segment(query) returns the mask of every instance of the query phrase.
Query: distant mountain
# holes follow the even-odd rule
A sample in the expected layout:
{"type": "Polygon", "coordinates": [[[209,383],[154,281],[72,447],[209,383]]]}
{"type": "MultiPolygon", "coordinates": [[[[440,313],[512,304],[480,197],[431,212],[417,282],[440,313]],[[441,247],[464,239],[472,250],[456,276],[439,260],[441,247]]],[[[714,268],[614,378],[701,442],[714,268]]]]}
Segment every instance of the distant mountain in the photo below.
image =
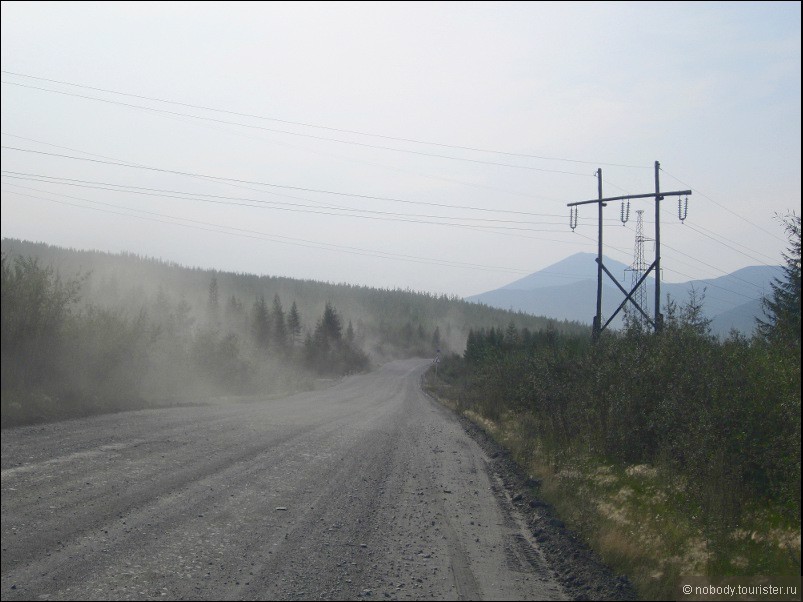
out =
{"type": "MultiPolygon", "coordinates": [[[[596,254],[586,253],[578,253],[546,268],[502,287],[497,290],[518,290],[525,291],[576,284],[592,278],[596,282],[597,273],[596,254]]],[[[605,258],[604,265],[615,275],[623,274],[627,268],[624,264],[605,258]]]]}
{"type": "Polygon", "coordinates": [[[734,329],[746,335],[752,334],[755,329],[756,323],[756,318],[764,318],[761,300],[754,300],[722,313],[714,317],[712,321],[712,330],[717,333],[726,335],[734,329]]]}
{"type": "MultiPolygon", "coordinates": [[[[578,253],[546,268],[495,290],[472,296],[468,300],[503,309],[525,312],[556,319],[591,323],[595,312],[597,277],[596,254],[578,253]]],[[[678,283],[661,282],[662,305],[666,303],[667,294],[681,305],[687,301],[692,290],[704,297],[703,309],[706,316],[712,320],[712,331],[716,334],[726,336],[733,328],[748,336],[753,333],[756,317],[763,317],[760,298],[771,293],[770,281],[783,276],[780,266],[750,266],[723,277],[678,283]]],[[[603,318],[607,319],[618,307],[624,296],[610,278],[603,275],[603,318]]],[[[626,290],[630,290],[631,274],[623,264],[605,257],[604,264],[626,290]]],[[[648,278],[646,283],[648,304],[651,309],[654,303],[654,279],[648,278]]],[[[621,324],[621,312],[612,323],[612,327],[619,328],[621,324]]]]}

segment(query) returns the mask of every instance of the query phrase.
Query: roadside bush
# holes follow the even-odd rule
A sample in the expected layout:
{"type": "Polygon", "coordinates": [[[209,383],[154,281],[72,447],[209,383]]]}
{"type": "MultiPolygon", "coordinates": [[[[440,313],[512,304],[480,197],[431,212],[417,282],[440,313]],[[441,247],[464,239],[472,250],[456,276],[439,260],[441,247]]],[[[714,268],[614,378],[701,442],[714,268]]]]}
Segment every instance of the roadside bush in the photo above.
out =
{"type": "Polygon", "coordinates": [[[665,329],[657,336],[635,328],[620,334],[608,334],[592,345],[578,338],[545,333],[516,338],[506,337],[496,330],[470,332],[461,370],[453,364],[441,376],[459,388],[461,405],[495,421],[505,413],[531,416],[540,448],[557,459],[565,449],[577,449],[622,465],[655,464],[665,466],[688,479],[693,503],[725,524],[733,520],[747,503],[764,500],[780,507],[790,519],[800,520],[800,363],[782,347],[736,336],[721,342],[709,335],[707,322],[700,318],[701,299],[694,296],[681,308],[670,303],[665,329]]]}
{"type": "Polygon", "coordinates": [[[0,311],[2,315],[2,325],[0,332],[2,347],[2,377],[3,389],[26,388],[38,388],[57,378],[58,364],[64,339],[66,322],[78,297],[79,279],[64,281],[52,267],[41,267],[36,259],[17,257],[12,260],[3,254],[1,264],[0,311]]]}

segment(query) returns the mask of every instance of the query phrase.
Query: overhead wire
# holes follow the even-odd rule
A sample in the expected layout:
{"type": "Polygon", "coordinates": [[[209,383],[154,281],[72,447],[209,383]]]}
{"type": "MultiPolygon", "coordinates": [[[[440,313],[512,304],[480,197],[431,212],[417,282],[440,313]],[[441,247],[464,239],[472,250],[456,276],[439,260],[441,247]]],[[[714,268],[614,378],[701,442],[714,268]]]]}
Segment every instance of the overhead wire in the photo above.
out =
{"type": "MultiPolygon", "coordinates": [[[[286,142],[282,142],[249,136],[240,132],[233,132],[227,131],[225,133],[244,137],[262,142],[267,142],[278,144],[312,153],[330,157],[349,162],[363,164],[404,173],[408,173],[420,177],[453,183],[464,186],[531,199],[537,199],[563,202],[555,197],[547,197],[543,195],[524,193],[476,183],[462,181],[457,179],[425,174],[419,172],[369,161],[361,160],[297,146],[286,142]]],[[[77,152],[93,157],[116,160],[120,161],[120,158],[96,154],[71,147],[63,146],[40,140],[17,135],[1,131],[2,135],[55,148],[77,152]]],[[[259,189],[239,184],[227,183],[227,185],[238,188],[255,191],[259,189]]],[[[439,204],[443,207],[453,207],[465,209],[470,207],[439,204]]],[[[475,210],[496,211],[485,208],[470,208],[475,210]]],[[[557,217],[563,216],[552,214],[531,214],[535,215],[547,215],[557,217]]]]}
{"type": "MultiPolygon", "coordinates": [[[[64,81],[40,77],[13,71],[3,70],[8,75],[53,83],[157,102],[253,118],[323,129],[328,130],[414,143],[431,145],[473,151],[551,160],[590,164],[595,162],[555,157],[548,157],[469,147],[424,141],[410,138],[395,137],[358,131],[280,119],[210,107],[157,98],[64,81]]],[[[103,102],[110,102],[147,110],[164,111],[159,109],[93,97],[44,88],[40,88],[14,82],[2,82],[12,85],[80,97],[103,102]]],[[[751,222],[726,206],[719,203],[706,194],[696,190],[700,194],[714,203],[755,227],[780,240],[778,236],[751,222]]],[[[596,164],[623,167],[650,168],[647,166],[596,162],[596,164]]],[[[168,112],[179,116],[197,119],[210,119],[182,113],[168,112]]],[[[685,185],[690,186],[678,178],[661,167],[661,171],[685,185]]],[[[245,127],[256,127],[251,125],[219,120],[212,120],[245,127]]],[[[310,135],[279,130],[279,133],[308,136],[310,135]]],[[[377,147],[403,152],[409,152],[403,149],[393,149],[386,147],[377,147]]],[[[348,143],[353,142],[331,139],[326,140],[348,143]]],[[[588,175],[571,172],[561,172],[557,173],[570,173],[574,175],[588,175]]],[[[463,160],[462,158],[439,156],[445,158],[463,160]]],[[[608,180],[608,184],[624,190],[608,180]]],[[[501,164],[508,167],[523,167],[506,164],[501,164]]],[[[471,159],[464,160],[475,161],[471,159]]]]}
{"type": "MultiPolygon", "coordinates": [[[[734,245],[738,246],[756,255],[760,255],[771,261],[776,261],[775,259],[757,250],[751,248],[739,242],[699,225],[687,223],[682,224],[696,231],[704,236],[715,236],[734,245]],[[698,232],[702,230],[705,232],[698,232]]],[[[732,247],[727,247],[763,265],[763,260],[757,258],[732,247]]],[[[613,186],[620,190],[626,194],[630,191],[614,184],[606,179],[605,183],[613,186]]],[[[661,170],[669,175],[681,183],[693,189],[691,185],[676,178],[661,168],[661,170]]],[[[663,213],[674,218],[674,214],[669,211],[664,207],[662,207],[663,213]]],[[[646,220],[643,223],[654,223],[654,221],[646,220]]],[[[724,242],[720,242],[725,246],[729,246],[724,242]]],[[[721,241],[711,238],[717,242],[721,241]]]]}
{"type": "MultiPolygon", "coordinates": [[[[710,286],[752,300],[757,300],[756,298],[750,297],[741,292],[733,290],[710,281],[722,277],[731,277],[757,289],[759,292],[764,292],[762,288],[754,283],[735,275],[704,261],[699,258],[688,254],[662,241],[662,248],[667,249],[693,260],[695,264],[689,264],[681,260],[674,260],[677,262],[695,268],[703,265],[723,275],[710,278],[697,278],[685,273],[666,266],[665,257],[662,264],[661,271],[669,271],[690,279],[690,281],[706,280],[705,286],[710,286]]],[[[617,251],[628,258],[632,250],[625,249],[608,244],[607,249],[617,251]]],[[[635,229],[627,224],[622,224],[628,231],[635,234],[635,229]]],[[[585,237],[596,242],[596,238],[585,237]]],[[[631,259],[627,259],[621,263],[626,263],[631,259]]]]}
{"type": "MultiPolygon", "coordinates": [[[[720,244],[757,262],[761,265],[770,267],[774,267],[774,264],[767,264],[763,261],[740,250],[714,237],[716,236],[734,244],[742,247],[759,255],[764,255],[760,252],[749,248],[737,242],[727,238],[712,231],[708,230],[709,234],[701,231],[695,225],[684,222],[683,225],[719,244],[720,244]]],[[[663,242],[663,246],[695,261],[695,265],[687,264],[691,267],[696,267],[700,264],[704,265],[724,275],[733,277],[735,279],[760,289],[756,284],[737,276],[732,273],[712,265],[702,260],[698,257],[693,257],[663,242]]],[[[627,194],[629,191],[606,180],[606,183],[614,186],[627,194]]],[[[662,207],[662,212],[670,217],[674,216],[664,207],[662,207]]],[[[689,186],[689,184],[678,180],[682,184],[689,186]]],[[[634,231],[631,227],[627,229],[634,231]]],[[[707,230],[701,226],[702,230],[707,230]]],[[[688,277],[686,274],[680,274],[688,277]]]]}
{"type": "Polygon", "coordinates": [[[767,263],[768,258],[771,262],[772,259],[760,252],[749,248],[714,232],[695,225],[690,223],[674,224],[669,224],[688,228],[703,237],[711,241],[727,248],[755,262],[759,265],[766,266],[774,266],[778,263],[767,263]],[[749,251],[758,255],[761,255],[767,259],[761,259],[750,253],[744,251],[733,245],[742,246],[749,251]]]}
{"type": "Polygon", "coordinates": [[[59,80],[40,77],[6,70],[1,72],[9,75],[53,83],[146,100],[197,109],[256,119],[320,129],[342,133],[346,133],[402,142],[421,144],[446,148],[503,155],[508,156],[575,163],[642,169],[650,169],[651,166],[625,164],[617,163],[606,163],[575,159],[512,152],[427,141],[410,138],[398,137],[321,125],[301,122],[199,105],[135,94],[59,80]]]}
{"type": "MultiPolygon", "coordinates": [[[[165,169],[146,165],[79,157],[30,149],[21,149],[16,147],[2,146],[1,148],[75,160],[93,162],[131,168],[135,168],[180,175],[216,181],[253,184],[268,187],[334,195],[348,197],[428,206],[453,209],[471,210],[489,213],[497,213],[535,217],[563,217],[557,214],[540,213],[499,209],[491,209],[480,207],[464,205],[457,205],[377,196],[283,185],[266,182],[253,181],[165,169]]],[[[280,194],[264,190],[260,192],[277,195],[315,203],[309,199],[280,194]]],[[[524,228],[506,227],[512,229],[526,231],[544,231],[524,228]]],[[[355,211],[371,212],[373,210],[355,209],[343,209],[355,211]]],[[[442,216],[442,219],[462,219],[446,216],[442,216]]],[[[470,219],[483,219],[481,218],[466,218],[470,219]]],[[[489,219],[485,221],[495,221],[489,219]]]]}
{"type": "MultiPolygon", "coordinates": [[[[154,221],[191,227],[175,221],[165,222],[164,219],[179,220],[203,226],[199,229],[226,234],[232,234],[229,230],[248,234],[249,238],[257,237],[280,242],[313,248],[329,250],[340,250],[354,254],[402,260],[410,260],[415,262],[494,271],[502,271],[526,274],[526,270],[520,270],[445,260],[417,257],[333,244],[288,237],[206,222],[189,218],[167,215],[136,208],[127,207],[44,190],[12,184],[17,187],[43,193],[108,207],[141,213],[161,218],[154,221]],[[277,241],[273,238],[283,239],[277,241]]],[[[6,191],[17,195],[71,206],[142,219],[148,219],[140,216],[92,207],[29,195],[15,191],[6,191]]],[[[705,286],[711,286],[750,300],[761,300],[708,281],[705,286]]],[[[663,269],[694,280],[692,276],[671,268],[664,267],[663,269]]],[[[683,255],[686,254],[667,245],[667,247],[683,255]]],[[[595,240],[590,236],[580,235],[589,240],[595,240]]]]}
{"type": "MultiPolygon", "coordinates": [[[[310,207],[297,203],[287,203],[279,201],[267,201],[253,198],[190,192],[116,184],[112,183],[59,177],[33,173],[2,170],[3,174],[10,178],[97,189],[124,192],[131,192],[153,196],[168,196],[182,199],[188,196],[194,198],[206,197],[214,199],[233,201],[244,201],[262,204],[285,204],[298,207],[310,207]]],[[[472,217],[463,215],[458,216],[392,212],[317,203],[309,199],[289,195],[277,194],[279,196],[314,203],[315,207],[341,211],[358,212],[399,217],[422,218],[433,218],[449,220],[536,225],[560,225],[564,222],[544,221],[535,221],[472,217]]],[[[532,216],[562,218],[560,214],[532,214],[532,216]]],[[[276,194],[269,191],[265,191],[271,194],[276,194]]]]}
{"type": "MultiPolygon", "coordinates": [[[[231,178],[222,178],[214,176],[169,170],[164,170],[147,166],[136,165],[121,163],[114,163],[102,161],[97,162],[130,167],[136,167],[144,169],[149,169],[193,177],[222,181],[226,183],[243,183],[254,184],[260,186],[276,187],[316,193],[341,195],[356,198],[390,201],[393,202],[404,202],[435,206],[476,210],[479,211],[490,211],[524,215],[537,215],[542,216],[551,214],[537,214],[528,212],[497,210],[499,209],[491,210],[484,208],[450,205],[434,203],[377,197],[369,195],[361,195],[323,190],[311,189],[300,187],[285,186],[262,182],[256,182],[231,178]]],[[[22,85],[11,82],[3,82],[14,85],[62,94],[95,100],[103,102],[109,102],[146,110],[161,112],[185,118],[196,119],[202,119],[229,125],[235,125],[245,127],[256,127],[251,125],[199,117],[198,116],[141,106],[98,98],[68,93],[61,91],[22,85]]],[[[325,126],[317,126],[296,122],[286,122],[296,125],[302,125],[308,127],[319,127],[326,129],[348,133],[391,139],[399,141],[412,142],[423,144],[432,144],[438,146],[481,152],[498,152],[485,149],[481,149],[466,147],[461,147],[454,145],[447,145],[414,140],[410,139],[397,138],[346,130],[340,130],[336,128],[329,128],[325,126]]],[[[216,111],[261,119],[265,119],[282,122],[282,120],[250,115],[198,106],[146,97],[140,97],[144,99],[181,105],[193,108],[216,111]]],[[[275,130],[268,128],[257,128],[278,133],[284,133],[303,136],[336,142],[349,143],[353,143],[348,141],[337,140],[285,131],[281,130],[275,130]]],[[[495,165],[502,165],[508,167],[521,167],[507,164],[500,164],[492,162],[488,162],[437,155],[429,153],[420,153],[413,151],[416,154],[422,154],[428,156],[433,156],[450,159],[465,160],[473,162],[480,162],[495,165]]],[[[718,205],[754,226],[772,235],[769,231],[765,230],[724,206],[718,203],[703,193],[696,191],[718,205]]],[[[499,151],[498,154],[503,154],[533,158],[557,160],[565,160],[578,163],[592,163],[583,161],[522,155],[514,153],[507,153],[499,151]]],[[[67,85],[72,85],[89,89],[93,89],[92,87],[66,82],[59,82],[55,80],[45,80],[45,78],[37,78],[33,76],[28,76],[11,72],[5,72],[14,75],[18,75],[24,77],[30,77],[34,79],[41,79],[45,81],[50,81],[67,85]]],[[[2,147],[27,152],[32,152],[49,155],[60,156],[71,159],[86,160],[91,160],[86,158],[72,157],[65,155],[57,155],[53,153],[44,153],[27,149],[22,149],[11,147],[2,147]]],[[[704,262],[700,262],[699,258],[690,256],[667,245],[664,246],[686,256],[715,270],[725,273],[724,271],[704,262]]],[[[748,257],[749,255],[699,231],[695,230],[704,236],[708,236],[708,238],[748,257]]],[[[391,215],[395,215],[390,212],[378,212],[369,210],[345,208],[337,208],[338,210],[347,211],[356,211],[376,213],[385,213],[391,215]]],[[[358,145],[397,151],[402,152],[410,152],[405,150],[358,143],[358,145]]],[[[138,95],[128,94],[109,90],[97,89],[95,90],[135,97],[138,95]]],[[[572,175],[588,175],[571,172],[564,172],[556,170],[545,170],[535,169],[539,171],[552,171],[558,173],[568,173],[572,175]]],[[[446,216],[421,216],[442,219],[460,219],[446,216]]],[[[684,184],[690,186],[678,178],[662,169],[667,175],[684,184]]],[[[513,222],[515,220],[492,220],[488,219],[483,221],[513,222]]],[[[624,167],[630,167],[649,168],[649,166],[636,166],[618,165],[624,167]]],[[[609,181],[606,182],[610,185],[619,188],[625,192],[627,191],[609,181]]],[[[480,221],[482,218],[460,218],[463,219],[480,221]]],[[[690,277],[675,270],[670,270],[685,276],[690,277]]],[[[590,240],[594,240],[590,237],[580,235],[590,240]]],[[[420,216],[419,214],[409,214],[412,216],[420,216]]],[[[616,165],[618,164],[601,164],[604,165],[616,165]]],[[[302,199],[310,202],[314,202],[307,199],[302,199]]],[[[334,206],[329,208],[335,209],[334,206]]],[[[263,191],[269,193],[271,191],[263,191]]]]}
{"type": "MultiPolygon", "coordinates": [[[[296,238],[211,223],[184,217],[175,216],[93,200],[11,184],[14,186],[38,192],[117,209],[154,216],[162,219],[153,219],[162,223],[187,227],[195,227],[180,223],[182,221],[202,226],[198,229],[226,234],[238,235],[243,232],[250,238],[258,237],[270,241],[326,250],[336,250],[354,254],[375,257],[383,259],[394,259],[422,263],[491,271],[527,274],[527,271],[506,267],[494,266],[415,256],[374,250],[296,238]],[[164,219],[180,221],[163,221],[164,219]]],[[[5,192],[20,196],[70,206],[141,219],[151,219],[130,213],[125,213],[40,197],[11,190],[5,192]]]]}
{"type": "MultiPolygon", "coordinates": [[[[724,291],[730,294],[739,296],[751,301],[760,301],[761,298],[752,297],[741,292],[726,288],[714,282],[707,281],[704,285],[704,287],[713,287],[724,291]]],[[[691,279],[690,283],[695,280],[693,277],[672,268],[666,268],[662,267],[662,270],[664,270],[672,272],[691,279]]]]}
{"type": "Polygon", "coordinates": [[[774,258],[761,252],[711,230],[697,224],[681,224],[689,227],[700,234],[713,240],[763,265],[777,265],[777,258],[774,258]],[[726,242],[744,248],[749,254],[730,246],[726,242]],[[764,261],[776,262],[771,264],[765,264],[764,261]],[[760,259],[756,256],[762,256],[765,259],[760,259]],[[721,241],[716,239],[722,239],[721,241]]]}
{"type": "Polygon", "coordinates": [[[179,116],[198,120],[237,126],[247,128],[320,140],[369,148],[443,159],[519,169],[541,172],[587,177],[591,177],[590,174],[506,163],[461,157],[457,157],[407,149],[402,149],[354,141],[344,140],[273,128],[218,119],[210,117],[195,115],[129,103],[56,90],[12,82],[3,81],[4,84],[80,98],[152,112],[174,116],[179,116]]]}
{"type": "Polygon", "coordinates": [[[109,184],[100,185],[74,180],[70,182],[46,177],[28,177],[15,175],[15,172],[5,172],[3,177],[44,183],[65,185],[90,189],[100,190],[190,201],[196,201],[217,204],[336,216],[449,226],[492,231],[510,230],[532,232],[551,232],[552,230],[496,225],[496,222],[509,223],[520,223],[536,225],[558,225],[558,222],[519,222],[515,220],[502,220],[482,218],[442,216],[426,214],[405,214],[390,212],[350,208],[328,205],[312,206],[295,203],[269,201],[239,197],[233,197],[176,191],[109,184]],[[466,224],[453,221],[447,222],[429,221],[433,219],[488,222],[493,224],[466,224]],[[323,211],[319,209],[328,209],[331,211],[323,211]],[[275,205],[288,205],[288,207],[275,205]]]}
{"type": "Polygon", "coordinates": [[[688,187],[701,196],[707,199],[711,202],[757,229],[782,242],[787,242],[782,238],[775,233],[771,232],[755,223],[723,204],[713,199],[713,198],[668,172],[661,166],[661,171],[678,182],[688,187]]]}
{"type": "MultiPolygon", "coordinates": [[[[687,221],[679,224],[668,221],[663,223],[667,226],[678,226],[687,228],[692,230],[704,237],[754,261],[758,264],[772,266],[776,263],[766,263],[776,261],[774,258],[748,246],[705,227],[687,221]]],[[[674,213],[662,207],[662,212],[665,217],[671,218],[676,217],[674,213]]],[[[654,224],[654,220],[644,219],[643,222],[645,225],[654,224]]],[[[606,222],[615,222],[620,220],[603,220],[606,222]]]]}
{"type": "MultiPolygon", "coordinates": [[[[693,256],[663,241],[661,242],[662,249],[667,249],[694,261],[695,263],[691,264],[675,258],[675,262],[694,268],[699,268],[700,265],[706,266],[715,272],[722,275],[709,278],[696,278],[668,267],[665,264],[665,258],[662,258],[662,268],[693,280],[706,280],[706,284],[738,295],[745,296],[744,294],[722,286],[721,284],[712,283],[711,280],[726,277],[730,277],[756,289],[763,293],[763,289],[755,283],[738,276],[733,273],[713,265],[699,258],[699,256],[693,256]]],[[[635,230],[631,227],[626,226],[628,230],[635,234],[635,230]]]]}
{"type": "Polygon", "coordinates": [[[0,148],[17,151],[97,163],[123,167],[133,168],[199,178],[216,181],[242,183],[276,188],[373,200],[464,209],[489,212],[536,216],[542,215],[532,212],[498,209],[491,209],[480,207],[429,202],[354,193],[279,184],[269,182],[249,180],[174,170],[140,164],[136,164],[119,161],[114,161],[95,159],[21,148],[2,145],[0,148]]]}

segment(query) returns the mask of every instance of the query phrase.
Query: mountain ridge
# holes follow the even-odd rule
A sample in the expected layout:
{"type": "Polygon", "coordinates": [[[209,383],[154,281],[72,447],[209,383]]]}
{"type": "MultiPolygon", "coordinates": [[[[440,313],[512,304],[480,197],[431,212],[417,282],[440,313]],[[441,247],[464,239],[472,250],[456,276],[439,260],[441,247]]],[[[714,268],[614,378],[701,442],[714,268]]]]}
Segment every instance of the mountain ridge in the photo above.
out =
{"type": "MultiPolygon", "coordinates": [[[[529,313],[555,319],[591,324],[595,312],[597,263],[595,253],[577,253],[545,268],[496,289],[467,297],[466,300],[485,304],[498,308],[529,313]]],[[[685,282],[661,282],[663,307],[666,303],[667,295],[678,304],[685,304],[693,290],[698,297],[703,296],[703,313],[711,321],[712,333],[725,337],[732,329],[749,336],[755,328],[755,319],[763,317],[760,300],[771,293],[771,282],[783,274],[781,266],[758,266],[745,267],[716,278],[690,280],[685,282]]],[[[607,319],[625,298],[608,276],[603,276],[603,318],[607,319]]],[[[620,284],[627,290],[631,288],[628,266],[604,256],[604,264],[613,275],[621,274],[620,284]]],[[[646,280],[648,307],[654,306],[654,278],[646,280]]],[[[612,324],[612,328],[621,328],[621,311],[612,324]]]]}

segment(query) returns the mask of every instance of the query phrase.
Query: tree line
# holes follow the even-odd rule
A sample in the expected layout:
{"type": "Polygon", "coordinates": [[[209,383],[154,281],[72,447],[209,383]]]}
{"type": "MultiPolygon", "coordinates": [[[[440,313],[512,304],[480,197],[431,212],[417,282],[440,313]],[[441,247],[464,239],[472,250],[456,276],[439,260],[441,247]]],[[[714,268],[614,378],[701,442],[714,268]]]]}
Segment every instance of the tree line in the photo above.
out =
{"type": "Polygon", "coordinates": [[[42,266],[37,258],[2,254],[2,405],[4,425],[97,412],[145,407],[150,402],[180,401],[199,396],[251,394],[296,388],[317,375],[334,376],[368,369],[369,357],[359,346],[350,321],[344,336],[339,313],[329,301],[315,326],[306,328],[306,340],[301,341],[306,325],[294,300],[286,313],[278,293],[269,307],[261,294],[249,309],[232,293],[222,305],[217,277],[211,276],[205,310],[193,307],[183,296],[177,299],[161,286],[151,302],[141,304],[137,312],[97,304],[81,297],[87,275],[64,279],[52,266],[42,266]]]}
{"type": "MultiPolygon", "coordinates": [[[[405,290],[388,290],[195,269],[139,256],[68,250],[37,243],[4,239],[2,245],[2,424],[175,402],[213,395],[247,395],[309,388],[316,378],[337,376],[367,369],[371,363],[401,357],[434,357],[438,350],[462,349],[468,329],[481,323],[514,321],[521,326],[535,328],[546,319],[470,304],[459,299],[405,290]]],[[[556,324],[558,328],[581,328],[570,324],[556,324]]]]}

